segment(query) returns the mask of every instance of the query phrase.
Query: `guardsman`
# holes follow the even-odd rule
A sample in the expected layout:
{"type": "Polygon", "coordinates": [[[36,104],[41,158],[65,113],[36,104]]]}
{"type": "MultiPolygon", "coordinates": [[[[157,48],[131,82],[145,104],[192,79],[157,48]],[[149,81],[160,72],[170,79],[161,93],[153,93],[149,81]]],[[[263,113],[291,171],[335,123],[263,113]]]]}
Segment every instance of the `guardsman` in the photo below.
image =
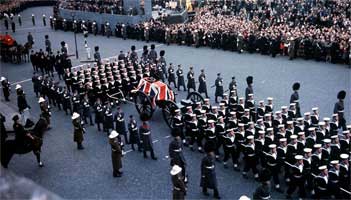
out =
{"type": "Polygon", "coordinates": [[[231,129],[227,129],[224,139],[223,143],[224,155],[225,153],[223,161],[224,168],[228,168],[227,166],[227,162],[230,157],[231,157],[233,165],[234,170],[239,171],[238,164],[238,153],[236,143],[236,135],[233,128],[229,128],[231,129]]]}
{"type": "Polygon", "coordinates": [[[98,131],[101,131],[101,126],[99,125],[104,123],[104,113],[103,106],[101,102],[100,98],[97,98],[96,102],[94,104],[95,120],[96,125],[97,123],[98,131]]]}
{"type": "Polygon", "coordinates": [[[113,130],[112,130],[109,136],[109,143],[111,147],[111,154],[113,170],[113,177],[121,177],[123,173],[122,172],[121,170],[122,166],[122,148],[121,144],[119,140],[119,134],[117,131],[113,130]]]}
{"type": "Polygon", "coordinates": [[[50,116],[51,118],[50,106],[47,105],[46,100],[42,97],[40,97],[38,101],[41,111],[41,115],[44,117],[47,122],[48,129],[50,129],[50,121],[51,123],[50,116]]]}
{"type": "Polygon", "coordinates": [[[318,168],[320,172],[319,175],[316,176],[314,181],[315,185],[314,188],[315,186],[314,192],[315,190],[315,196],[313,196],[317,199],[329,199],[330,197],[330,195],[328,189],[329,180],[328,179],[328,170],[326,165],[323,165],[319,167],[318,168]]]}
{"type": "Polygon", "coordinates": [[[249,98],[249,94],[254,94],[253,89],[253,78],[252,76],[248,76],[246,79],[247,85],[247,87],[245,91],[245,100],[248,100],[249,98]]]}
{"type": "Polygon", "coordinates": [[[136,144],[138,148],[138,152],[139,150],[141,153],[141,148],[139,132],[136,120],[134,119],[133,115],[130,115],[129,118],[128,128],[129,136],[129,142],[133,151],[135,150],[134,144],[136,144]]]}
{"type": "Polygon", "coordinates": [[[114,130],[113,119],[112,109],[110,104],[107,100],[104,107],[105,113],[104,111],[104,115],[103,130],[108,134],[110,129],[114,130]]]}
{"type": "Polygon", "coordinates": [[[346,130],[346,121],[344,117],[344,100],[346,96],[346,92],[343,90],[338,93],[337,97],[339,101],[335,103],[334,110],[334,114],[338,114],[340,123],[338,127],[339,128],[343,128],[341,129],[346,130]]]}
{"type": "Polygon", "coordinates": [[[293,91],[294,91],[290,98],[290,103],[295,103],[296,109],[296,117],[301,117],[300,107],[299,100],[299,94],[298,92],[300,88],[300,84],[299,82],[295,82],[292,87],[293,91]]]}
{"type": "Polygon", "coordinates": [[[4,94],[5,101],[10,101],[9,96],[10,96],[11,86],[7,79],[5,77],[1,77],[0,79],[3,90],[3,96],[4,94]]]}
{"type": "Polygon", "coordinates": [[[181,167],[177,165],[173,165],[173,166],[170,172],[173,186],[172,199],[175,200],[184,200],[185,198],[186,193],[187,189],[185,183],[184,184],[184,179],[181,173],[183,171],[181,167]]]}
{"type": "Polygon", "coordinates": [[[201,166],[201,177],[200,186],[202,187],[202,191],[205,196],[209,196],[208,189],[213,189],[214,192],[213,195],[215,199],[220,199],[219,193],[218,190],[218,185],[216,176],[215,165],[215,153],[214,155],[215,147],[215,143],[211,145],[212,141],[208,141],[205,145],[206,156],[202,159],[201,166]]]}
{"type": "Polygon", "coordinates": [[[33,13],[31,16],[33,26],[35,26],[35,15],[33,13]]]}
{"type": "Polygon", "coordinates": [[[218,103],[218,97],[221,97],[223,100],[223,95],[224,91],[223,86],[223,78],[222,78],[220,73],[217,74],[217,79],[215,81],[215,88],[216,86],[215,93],[215,102],[218,103]]]}
{"type": "Polygon", "coordinates": [[[122,110],[120,106],[118,108],[117,106],[117,111],[114,117],[115,124],[115,128],[118,133],[124,136],[125,143],[128,144],[129,144],[125,122],[124,116],[124,112],[122,110]]]}
{"type": "Polygon", "coordinates": [[[154,63],[156,62],[157,58],[157,53],[155,49],[155,45],[153,44],[152,43],[150,49],[151,47],[151,49],[148,56],[150,60],[154,63]]]}
{"type": "Polygon", "coordinates": [[[190,89],[193,89],[193,91],[196,91],[195,76],[195,74],[193,70],[193,69],[192,65],[189,69],[189,71],[187,75],[187,82],[188,80],[187,85],[188,93],[190,93],[190,89]]]}
{"type": "Polygon", "coordinates": [[[166,78],[168,77],[167,73],[167,69],[166,68],[167,64],[165,58],[165,50],[161,50],[160,53],[159,63],[161,64],[163,72],[166,78]]]}
{"type": "Polygon", "coordinates": [[[83,128],[82,123],[80,117],[80,115],[78,113],[74,112],[71,118],[72,118],[72,121],[74,129],[74,142],[78,143],[77,144],[77,149],[80,150],[84,149],[82,143],[84,139],[84,138],[83,134],[85,133],[85,129],[83,128]]]}
{"type": "Polygon", "coordinates": [[[255,151],[254,136],[252,135],[250,135],[246,137],[247,141],[246,144],[242,144],[244,148],[244,159],[245,163],[243,173],[242,172],[243,177],[247,179],[248,178],[247,174],[249,171],[251,169],[254,175],[254,178],[257,179],[259,178],[257,168],[256,169],[257,163],[257,159],[255,151]]]}
{"type": "Polygon", "coordinates": [[[175,76],[175,71],[171,62],[168,69],[168,83],[170,86],[173,81],[175,88],[177,88],[175,76]]]}
{"type": "Polygon", "coordinates": [[[291,180],[288,187],[287,194],[286,198],[290,199],[292,194],[296,189],[298,186],[299,194],[299,198],[304,198],[306,194],[305,193],[305,173],[303,163],[303,156],[301,155],[297,155],[293,158],[295,159],[295,164],[289,164],[289,165],[291,169],[291,175],[290,180],[291,180]]]}
{"type": "Polygon", "coordinates": [[[186,90],[186,88],[185,83],[183,70],[181,66],[182,65],[178,65],[178,68],[176,72],[177,76],[177,80],[178,84],[177,83],[178,87],[178,91],[180,91],[180,86],[183,86],[185,92],[186,90]]]}
{"type": "Polygon", "coordinates": [[[204,72],[204,69],[201,69],[201,73],[198,78],[199,82],[199,86],[198,91],[200,94],[205,93],[205,97],[208,98],[209,98],[207,92],[206,76],[204,72]]]}
{"type": "Polygon", "coordinates": [[[148,123],[145,121],[143,121],[143,122],[139,129],[139,134],[141,138],[141,140],[143,151],[144,158],[147,158],[147,151],[150,151],[151,157],[153,160],[157,160],[157,158],[154,153],[152,141],[150,129],[148,123]]]}
{"type": "Polygon", "coordinates": [[[83,119],[85,124],[88,124],[87,119],[88,117],[90,121],[90,123],[91,126],[95,125],[93,123],[90,107],[88,95],[86,94],[83,99],[82,102],[83,119]]]}

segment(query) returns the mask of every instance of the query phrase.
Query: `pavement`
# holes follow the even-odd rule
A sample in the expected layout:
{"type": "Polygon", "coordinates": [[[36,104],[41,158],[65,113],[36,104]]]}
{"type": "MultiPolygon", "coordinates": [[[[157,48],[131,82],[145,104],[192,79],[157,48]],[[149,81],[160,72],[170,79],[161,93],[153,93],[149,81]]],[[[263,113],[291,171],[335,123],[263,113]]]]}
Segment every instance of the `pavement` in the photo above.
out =
{"type": "MultiPolygon", "coordinates": [[[[46,133],[42,150],[42,159],[46,167],[38,168],[34,154],[15,155],[9,165],[9,170],[18,175],[26,177],[40,185],[64,198],[75,199],[170,199],[172,187],[169,173],[170,169],[168,157],[168,145],[171,140],[170,131],[163,119],[161,110],[157,109],[150,123],[155,153],[159,160],[144,159],[141,153],[132,151],[128,145],[125,149],[126,153],[123,159],[123,166],[124,176],[120,178],[113,178],[110,151],[106,133],[98,132],[96,127],[87,126],[84,143],[85,149],[79,152],[73,140],[73,131],[70,116],[66,116],[63,112],[52,108],[52,129],[46,133]]],[[[257,102],[270,96],[274,97],[275,111],[283,105],[288,105],[292,91],[291,85],[298,80],[301,84],[300,95],[301,112],[311,111],[312,107],[318,106],[322,117],[331,117],[338,90],[346,90],[348,94],[345,104],[345,112],[346,118],[350,123],[351,115],[350,104],[351,84],[351,70],[345,65],[339,65],[298,59],[291,61],[284,57],[273,58],[256,54],[238,54],[233,52],[203,48],[196,48],[174,45],[156,44],[158,50],[165,49],[167,63],[180,64],[187,73],[189,66],[194,66],[196,76],[200,74],[200,69],[204,69],[207,76],[209,94],[213,102],[215,90],[209,87],[214,84],[217,72],[221,73],[224,80],[224,85],[228,85],[232,76],[236,76],[239,96],[244,95],[246,84],[245,78],[251,74],[254,78],[254,92],[257,102]]],[[[74,37],[72,32],[52,31],[49,26],[43,27],[41,19],[42,14],[52,15],[52,7],[37,7],[28,9],[21,13],[23,24],[12,36],[20,43],[26,42],[28,31],[32,32],[35,40],[34,50],[44,49],[44,35],[49,34],[53,50],[58,50],[63,39],[68,44],[70,52],[74,52],[74,37]],[[33,12],[37,17],[37,26],[32,26],[30,17],[33,12]]],[[[258,184],[253,178],[251,173],[249,180],[243,179],[240,173],[234,171],[230,168],[225,170],[221,163],[217,162],[216,169],[219,186],[219,192],[224,199],[237,199],[243,194],[251,196],[258,184]]],[[[13,64],[0,62],[0,75],[8,78],[13,84],[20,83],[27,95],[27,101],[32,108],[31,112],[34,117],[39,117],[40,110],[31,84],[32,68],[31,63],[13,64]]],[[[91,48],[99,44],[102,57],[109,57],[117,55],[120,50],[128,51],[131,45],[135,45],[137,49],[141,49],[145,43],[138,41],[89,35],[88,43],[91,48]]],[[[188,199],[209,199],[202,195],[200,187],[200,165],[203,155],[185,148],[184,152],[187,163],[187,171],[189,172],[188,199]]],[[[13,88],[9,103],[5,102],[1,96],[0,110],[8,116],[8,122],[17,109],[16,95],[13,88]]],[[[72,57],[73,66],[80,65],[79,59],[85,60],[84,38],[82,34],[77,34],[77,40],[80,59],[72,57]]],[[[127,116],[131,115],[138,116],[133,104],[123,104],[122,108],[127,116]]],[[[283,194],[272,192],[272,198],[277,199],[284,198],[283,194]]],[[[186,92],[180,92],[176,99],[180,100],[186,96],[186,92]]],[[[4,34],[4,28],[2,24],[0,31],[4,34]]]]}

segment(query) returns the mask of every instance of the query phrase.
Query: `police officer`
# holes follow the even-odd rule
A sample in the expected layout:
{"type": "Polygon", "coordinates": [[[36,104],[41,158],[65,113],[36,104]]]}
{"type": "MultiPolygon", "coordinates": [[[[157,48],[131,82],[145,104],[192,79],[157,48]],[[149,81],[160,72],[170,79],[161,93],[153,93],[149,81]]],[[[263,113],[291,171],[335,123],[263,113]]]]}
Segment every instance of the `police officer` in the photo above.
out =
{"type": "Polygon", "coordinates": [[[183,86],[185,92],[186,90],[186,88],[184,79],[184,75],[183,70],[181,66],[182,65],[178,65],[178,68],[176,72],[177,76],[178,87],[178,91],[180,91],[180,86],[183,86]]]}
{"type": "Polygon", "coordinates": [[[199,86],[198,91],[200,94],[205,93],[205,97],[208,98],[209,98],[207,92],[206,77],[205,72],[204,74],[204,69],[201,69],[201,73],[198,78],[199,82],[199,86]]]}
{"type": "Polygon", "coordinates": [[[6,78],[5,77],[1,77],[0,79],[3,90],[3,94],[5,99],[5,101],[10,101],[10,99],[9,98],[11,89],[9,88],[11,88],[10,84],[6,78]]]}
{"type": "Polygon", "coordinates": [[[78,143],[77,144],[77,149],[79,150],[83,150],[84,148],[82,144],[84,138],[83,134],[85,133],[85,129],[83,127],[81,122],[80,115],[78,113],[74,112],[71,118],[72,118],[72,121],[74,129],[74,142],[78,143]]]}
{"type": "Polygon", "coordinates": [[[218,97],[224,98],[223,97],[223,92],[224,94],[223,85],[223,78],[222,78],[220,73],[217,74],[217,79],[215,81],[215,88],[216,86],[215,95],[215,102],[218,103],[218,97]]]}
{"type": "Polygon", "coordinates": [[[193,89],[193,91],[196,91],[195,78],[195,74],[193,70],[193,67],[191,66],[189,71],[187,75],[187,82],[188,80],[187,85],[188,93],[190,93],[190,89],[193,89]]]}
{"type": "Polygon", "coordinates": [[[109,143],[111,147],[111,154],[113,170],[113,177],[121,177],[123,173],[122,172],[121,170],[122,166],[122,147],[118,137],[119,135],[118,131],[112,130],[109,136],[109,143]]]}

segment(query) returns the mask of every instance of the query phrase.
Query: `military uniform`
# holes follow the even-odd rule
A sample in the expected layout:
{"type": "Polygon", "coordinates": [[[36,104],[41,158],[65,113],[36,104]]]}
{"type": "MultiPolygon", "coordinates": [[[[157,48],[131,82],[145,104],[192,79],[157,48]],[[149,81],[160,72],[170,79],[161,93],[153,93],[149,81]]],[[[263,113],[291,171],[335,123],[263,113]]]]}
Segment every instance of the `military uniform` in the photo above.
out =
{"type": "Polygon", "coordinates": [[[95,102],[94,106],[95,118],[95,123],[97,124],[98,130],[99,131],[101,131],[100,123],[101,125],[104,121],[104,112],[103,107],[101,103],[102,102],[95,102]]]}
{"type": "Polygon", "coordinates": [[[219,197],[218,188],[217,189],[218,185],[216,176],[215,165],[215,159],[209,154],[202,159],[201,166],[201,178],[200,185],[202,188],[203,193],[206,195],[208,195],[207,189],[213,189],[214,191],[214,197],[217,198],[219,197]]]}
{"type": "Polygon", "coordinates": [[[84,138],[83,134],[85,133],[84,129],[79,118],[79,114],[75,113],[73,113],[72,120],[74,121],[72,121],[74,129],[74,142],[78,143],[77,144],[77,147],[79,150],[84,149],[82,143],[84,139],[84,138]],[[77,114],[77,118],[75,118],[76,116],[77,114]]]}
{"type": "Polygon", "coordinates": [[[216,86],[215,95],[215,100],[217,104],[218,102],[217,98],[219,97],[223,98],[224,89],[223,88],[223,80],[220,76],[220,74],[217,74],[218,77],[217,78],[215,82],[215,88],[216,86]]]}
{"type": "Polygon", "coordinates": [[[116,133],[115,131],[111,133],[109,137],[109,143],[111,147],[111,154],[113,170],[113,176],[116,177],[121,177],[122,173],[121,171],[122,165],[122,148],[118,137],[118,133],[116,133]]]}
{"type": "Polygon", "coordinates": [[[206,98],[208,98],[207,90],[206,79],[206,75],[204,74],[204,70],[201,70],[201,74],[200,74],[198,79],[199,81],[199,86],[198,91],[201,95],[201,93],[205,93],[206,98]]]}
{"type": "Polygon", "coordinates": [[[131,121],[128,124],[129,139],[129,143],[130,143],[133,150],[135,150],[134,145],[135,144],[137,144],[138,148],[138,151],[141,151],[141,146],[140,141],[139,130],[138,132],[137,122],[133,119],[131,117],[131,121]]]}
{"type": "Polygon", "coordinates": [[[190,89],[194,89],[192,90],[196,91],[195,79],[194,75],[195,75],[191,68],[187,75],[187,82],[188,80],[187,85],[188,92],[190,92],[190,89]]]}
{"type": "Polygon", "coordinates": [[[150,151],[152,159],[157,160],[157,159],[154,154],[152,141],[151,134],[151,133],[147,125],[145,124],[143,124],[139,129],[139,133],[141,140],[143,151],[144,158],[147,158],[147,156],[146,152],[149,151],[150,151]]]}
{"type": "Polygon", "coordinates": [[[180,91],[180,86],[183,86],[185,92],[186,90],[185,84],[183,71],[180,65],[179,64],[178,69],[176,72],[177,76],[177,80],[178,84],[177,83],[178,87],[178,91],[180,91]]]}
{"type": "Polygon", "coordinates": [[[114,117],[115,124],[115,128],[118,133],[124,136],[124,137],[126,144],[129,144],[129,141],[128,140],[126,127],[125,125],[124,114],[123,112],[119,110],[119,112],[118,110],[114,117]]]}

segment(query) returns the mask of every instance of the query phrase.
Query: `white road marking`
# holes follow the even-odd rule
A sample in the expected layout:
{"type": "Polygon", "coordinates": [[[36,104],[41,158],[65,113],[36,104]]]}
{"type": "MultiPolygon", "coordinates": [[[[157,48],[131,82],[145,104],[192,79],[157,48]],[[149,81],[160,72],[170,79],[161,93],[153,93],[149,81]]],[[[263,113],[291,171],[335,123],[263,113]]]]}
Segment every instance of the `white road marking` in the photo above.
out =
{"type": "Polygon", "coordinates": [[[165,138],[170,138],[172,136],[169,135],[167,136],[163,137],[165,138]]]}
{"type": "MultiPolygon", "coordinates": [[[[27,82],[31,81],[31,78],[27,78],[29,79],[22,80],[17,82],[11,83],[11,85],[14,85],[27,82]]],[[[83,67],[89,64],[81,64],[76,66],[75,66],[70,69],[74,69],[79,67],[83,67]]],[[[118,56],[114,56],[103,58],[102,60],[110,59],[112,58],[116,58],[119,56],[117,55],[118,56]]],[[[154,46],[157,47],[155,48],[165,45],[163,44],[159,44],[154,46]]],[[[138,52],[143,50],[142,47],[141,49],[137,49],[136,51],[138,52]]],[[[54,74],[57,74],[57,72],[54,72],[54,74]]]]}
{"type": "Polygon", "coordinates": [[[124,152],[125,154],[129,153],[133,151],[131,148],[130,150],[128,150],[124,152]]]}
{"type": "Polygon", "coordinates": [[[159,141],[160,140],[155,140],[151,143],[155,143],[159,141]]]}

